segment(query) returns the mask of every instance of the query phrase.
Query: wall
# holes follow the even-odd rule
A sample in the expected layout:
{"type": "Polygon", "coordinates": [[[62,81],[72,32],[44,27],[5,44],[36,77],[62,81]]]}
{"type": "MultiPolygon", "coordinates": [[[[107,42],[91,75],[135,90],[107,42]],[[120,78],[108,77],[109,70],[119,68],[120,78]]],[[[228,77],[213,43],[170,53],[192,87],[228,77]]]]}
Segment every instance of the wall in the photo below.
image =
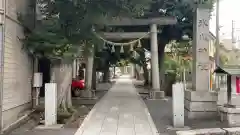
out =
{"type": "Polygon", "coordinates": [[[33,70],[32,69],[33,64],[32,62],[32,58],[28,55],[24,49],[22,49],[23,45],[19,39],[24,38],[23,28],[17,20],[17,12],[25,10],[27,7],[27,0],[7,0],[7,14],[5,26],[5,41],[4,64],[4,68],[3,101],[3,128],[5,128],[15,121],[27,110],[31,107],[31,90],[32,92],[31,83],[33,70]]]}

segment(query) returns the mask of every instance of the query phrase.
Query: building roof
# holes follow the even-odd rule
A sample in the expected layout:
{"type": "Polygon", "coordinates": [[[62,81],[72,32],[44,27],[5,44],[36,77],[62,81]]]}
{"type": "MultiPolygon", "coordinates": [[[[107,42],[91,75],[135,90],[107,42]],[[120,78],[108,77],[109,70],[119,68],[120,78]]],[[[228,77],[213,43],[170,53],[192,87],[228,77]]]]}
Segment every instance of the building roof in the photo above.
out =
{"type": "Polygon", "coordinates": [[[231,75],[240,75],[240,71],[239,67],[234,66],[236,67],[232,66],[227,66],[229,67],[224,67],[220,68],[222,67],[217,67],[214,72],[217,73],[221,73],[231,75]]]}
{"type": "Polygon", "coordinates": [[[215,40],[216,38],[216,36],[211,32],[209,32],[209,35],[212,40],[215,40]]]}

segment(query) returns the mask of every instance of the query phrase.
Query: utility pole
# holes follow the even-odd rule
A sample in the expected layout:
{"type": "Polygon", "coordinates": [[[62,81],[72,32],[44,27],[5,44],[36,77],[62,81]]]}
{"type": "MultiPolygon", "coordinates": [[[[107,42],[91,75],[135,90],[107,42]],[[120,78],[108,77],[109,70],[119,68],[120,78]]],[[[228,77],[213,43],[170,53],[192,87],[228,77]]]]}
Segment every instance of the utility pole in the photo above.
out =
{"type": "Polygon", "coordinates": [[[220,39],[219,34],[220,27],[219,22],[219,9],[220,5],[219,7],[220,3],[219,4],[220,0],[216,0],[216,54],[215,58],[216,60],[215,61],[216,67],[219,66],[220,63],[218,62],[220,61],[219,58],[220,60],[219,49],[220,40],[219,37],[220,39]]]}
{"type": "Polygon", "coordinates": [[[236,44],[235,31],[235,22],[236,21],[232,20],[232,42],[235,48],[237,48],[236,44]]]}
{"type": "MultiPolygon", "coordinates": [[[[215,67],[218,68],[216,67],[221,66],[220,63],[220,52],[219,54],[220,42],[219,32],[220,30],[219,19],[220,9],[219,11],[220,5],[220,0],[216,0],[216,48],[215,63],[215,67]]],[[[216,77],[216,84],[217,88],[220,88],[220,82],[219,77],[216,77]]]]}

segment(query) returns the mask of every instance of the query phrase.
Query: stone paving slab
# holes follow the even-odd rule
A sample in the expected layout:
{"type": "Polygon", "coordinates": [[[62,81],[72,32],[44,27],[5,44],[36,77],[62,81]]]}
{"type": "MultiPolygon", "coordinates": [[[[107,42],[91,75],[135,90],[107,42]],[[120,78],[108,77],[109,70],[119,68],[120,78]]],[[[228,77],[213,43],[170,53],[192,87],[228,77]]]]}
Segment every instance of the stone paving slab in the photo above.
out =
{"type": "Polygon", "coordinates": [[[123,76],[117,79],[116,83],[106,94],[94,107],[91,111],[75,134],[76,135],[159,135],[151,117],[145,104],[138,93],[132,81],[129,76],[123,76]]]}

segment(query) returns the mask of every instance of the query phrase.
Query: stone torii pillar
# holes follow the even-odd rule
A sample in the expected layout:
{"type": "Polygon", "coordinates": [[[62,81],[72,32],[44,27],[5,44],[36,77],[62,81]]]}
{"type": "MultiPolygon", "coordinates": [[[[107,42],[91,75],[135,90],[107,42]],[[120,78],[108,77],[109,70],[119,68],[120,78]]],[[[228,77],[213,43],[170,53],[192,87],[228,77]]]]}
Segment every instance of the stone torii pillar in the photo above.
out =
{"type": "Polygon", "coordinates": [[[134,78],[135,74],[135,68],[134,64],[131,64],[131,77],[134,78]]]}
{"type": "Polygon", "coordinates": [[[77,60],[75,58],[73,61],[72,67],[73,73],[72,71],[73,75],[72,77],[76,79],[77,77],[77,60]]]}
{"type": "Polygon", "coordinates": [[[160,82],[159,71],[158,54],[158,49],[157,32],[157,24],[151,24],[150,26],[150,30],[151,34],[150,32],[151,52],[151,67],[152,73],[151,71],[152,75],[152,91],[150,93],[150,98],[153,99],[160,99],[164,97],[164,91],[160,91],[160,82]]]}

